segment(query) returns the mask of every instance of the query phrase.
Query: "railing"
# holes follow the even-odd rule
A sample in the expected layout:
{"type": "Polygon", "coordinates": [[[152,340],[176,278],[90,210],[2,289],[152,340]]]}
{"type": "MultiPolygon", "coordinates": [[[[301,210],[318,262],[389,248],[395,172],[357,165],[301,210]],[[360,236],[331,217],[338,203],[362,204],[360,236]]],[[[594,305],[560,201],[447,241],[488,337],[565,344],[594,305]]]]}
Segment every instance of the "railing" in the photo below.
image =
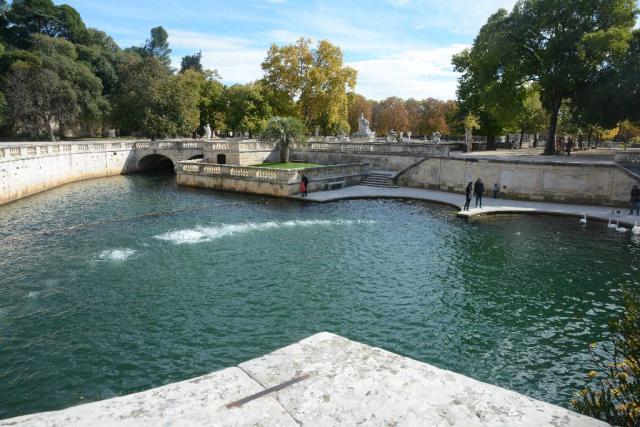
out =
{"type": "Polygon", "coordinates": [[[301,169],[274,169],[248,166],[244,167],[240,166],[205,163],[201,161],[183,161],[178,163],[177,172],[179,173],[209,176],[233,177],[278,183],[291,184],[298,184],[303,173],[311,180],[317,180],[366,174],[368,170],[369,163],[350,164],[323,166],[301,169]]]}
{"type": "Polygon", "coordinates": [[[147,150],[195,150],[202,149],[203,145],[203,141],[193,141],[189,140],[181,141],[168,140],[166,141],[143,141],[111,142],[104,142],[60,143],[48,143],[47,145],[39,144],[26,144],[18,146],[0,145],[0,160],[14,160],[20,158],[28,158],[32,157],[73,153],[90,152],[99,152],[119,150],[132,150],[136,149],[147,150]]]}
{"type": "Polygon", "coordinates": [[[640,165],[640,149],[628,149],[623,151],[618,151],[615,153],[614,160],[616,163],[623,164],[636,165],[640,165]]]}
{"type": "Polygon", "coordinates": [[[204,150],[208,151],[219,152],[239,151],[240,152],[263,151],[269,151],[275,149],[277,144],[273,142],[256,140],[238,140],[236,141],[222,141],[206,142],[204,145],[204,150]]]}
{"type": "Polygon", "coordinates": [[[356,143],[358,142],[349,143],[312,142],[308,147],[296,146],[295,149],[299,150],[320,151],[329,152],[352,153],[392,154],[401,155],[433,155],[442,154],[447,155],[451,151],[458,151],[462,150],[463,143],[417,144],[370,143],[356,143]]]}

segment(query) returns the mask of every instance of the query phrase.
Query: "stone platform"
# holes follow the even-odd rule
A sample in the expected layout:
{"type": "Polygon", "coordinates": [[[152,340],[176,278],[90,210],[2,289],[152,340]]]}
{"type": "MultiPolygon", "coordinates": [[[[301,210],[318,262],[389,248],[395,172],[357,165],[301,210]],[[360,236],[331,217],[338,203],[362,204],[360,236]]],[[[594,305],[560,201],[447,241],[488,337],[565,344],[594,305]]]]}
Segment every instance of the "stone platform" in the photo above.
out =
{"type": "Polygon", "coordinates": [[[383,425],[430,426],[599,426],[605,423],[520,394],[376,348],[355,342],[330,333],[322,332],[259,358],[208,375],[130,395],[82,405],[55,412],[40,413],[0,421],[0,426],[99,426],[214,425],[235,426],[258,425],[281,426],[383,425]]]}
{"type": "Polygon", "coordinates": [[[337,190],[309,193],[305,199],[295,195],[294,199],[323,203],[351,199],[388,198],[421,200],[448,205],[458,210],[457,217],[470,218],[486,215],[523,213],[528,214],[544,214],[564,216],[581,217],[586,213],[589,221],[607,222],[610,218],[628,227],[632,227],[636,222],[640,225],[640,216],[628,215],[628,208],[587,205],[514,200],[497,198],[491,198],[491,191],[485,193],[482,208],[474,208],[475,199],[472,199],[470,211],[462,211],[466,197],[462,194],[433,190],[406,187],[390,188],[378,188],[359,185],[337,190]]]}

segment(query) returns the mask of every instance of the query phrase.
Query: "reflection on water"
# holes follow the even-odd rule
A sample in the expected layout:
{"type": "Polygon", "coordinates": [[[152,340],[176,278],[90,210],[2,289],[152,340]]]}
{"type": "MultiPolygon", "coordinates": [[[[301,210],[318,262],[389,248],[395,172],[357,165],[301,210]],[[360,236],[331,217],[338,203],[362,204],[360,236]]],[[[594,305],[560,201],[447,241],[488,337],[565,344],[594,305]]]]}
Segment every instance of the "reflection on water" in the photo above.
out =
{"type": "Polygon", "coordinates": [[[587,367],[586,344],[607,339],[607,321],[619,311],[621,285],[638,286],[639,239],[607,230],[605,225],[594,223],[581,228],[577,220],[551,217],[499,216],[468,222],[456,219],[450,209],[419,202],[373,200],[307,205],[292,201],[176,187],[173,178],[160,175],[134,175],[74,183],[0,208],[0,384],[0,418],[52,409],[138,391],[217,370],[263,354],[317,332],[326,330],[564,406],[582,383],[587,367]]]}

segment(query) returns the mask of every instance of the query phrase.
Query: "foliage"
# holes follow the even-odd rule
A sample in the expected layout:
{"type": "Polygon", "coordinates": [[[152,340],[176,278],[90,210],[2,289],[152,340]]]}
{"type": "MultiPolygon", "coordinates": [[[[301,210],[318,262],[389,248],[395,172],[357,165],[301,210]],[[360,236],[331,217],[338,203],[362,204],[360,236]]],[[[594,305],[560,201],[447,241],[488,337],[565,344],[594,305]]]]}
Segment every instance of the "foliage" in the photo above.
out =
{"type": "Polygon", "coordinates": [[[233,85],[225,90],[224,95],[225,102],[227,106],[227,127],[237,133],[249,132],[252,135],[260,135],[266,127],[271,113],[271,107],[265,99],[262,93],[260,83],[253,83],[255,84],[233,85]]]}
{"type": "Polygon", "coordinates": [[[356,71],[349,67],[343,66],[343,59],[341,49],[325,40],[319,41],[316,47],[312,49],[310,40],[301,38],[295,44],[279,47],[274,44],[270,48],[261,66],[265,73],[263,82],[267,95],[275,114],[291,114],[302,120],[306,128],[310,130],[319,126],[325,135],[344,130],[348,127],[348,103],[347,90],[353,90],[356,82],[356,71]]]}
{"type": "Polygon", "coordinates": [[[528,87],[536,83],[542,105],[549,115],[549,129],[545,154],[552,154],[556,151],[554,143],[559,110],[564,100],[576,98],[585,88],[585,82],[595,80],[608,63],[623,55],[627,50],[635,20],[636,7],[634,0],[588,1],[569,2],[562,0],[520,0],[509,14],[504,8],[492,15],[480,31],[471,48],[455,56],[453,60],[455,69],[463,74],[459,80],[458,95],[464,110],[483,112],[498,124],[498,128],[508,126],[511,118],[510,110],[519,110],[528,87]]]}
{"type": "Polygon", "coordinates": [[[624,314],[619,318],[610,322],[610,328],[612,335],[612,346],[598,345],[590,345],[589,352],[596,369],[589,372],[587,376],[591,381],[571,403],[576,410],[584,414],[604,420],[614,425],[629,426],[635,426],[640,424],[640,295],[636,292],[626,288],[623,293],[624,303],[624,314]]]}
{"type": "Polygon", "coordinates": [[[181,65],[180,72],[182,73],[189,69],[194,70],[200,72],[204,71],[203,67],[201,63],[202,53],[200,50],[199,52],[189,55],[184,56],[181,61],[181,65]]]}
{"type": "Polygon", "coordinates": [[[466,130],[472,130],[479,129],[480,127],[480,120],[478,116],[472,113],[469,113],[464,119],[463,123],[466,130]]]}
{"type": "Polygon", "coordinates": [[[305,144],[304,131],[304,124],[298,119],[294,117],[283,117],[275,116],[270,119],[263,133],[263,139],[277,141],[279,145],[280,153],[280,163],[289,163],[291,145],[295,143],[301,144],[305,144]]]}
{"type": "Polygon", "coordinates": [[[5,90],[9,106],[16,125],[25,129],[34,136],[38,136],[42,128],[48,129],[50,139],[55,140],[52,124],[56,122],[63,126],[78,119],[87,124],[99,122],[104,112],[108,110],[108,105],[102,95],[103,86],[100,80],[85,63],[76,60],[78,56],[74,45],[63,39],[37,34],[32,36],[33,50],[27,60],[16,61],[12,66],[6,81],[5,90]]]}
{"type": "Polygon", "coordinates": [[[408,116],[404,101],[400,98],[396,97],[390,97],[373,106],[373,121],[376,131],[383,135],[388,133],[392,130],[399,132],[403,132],[408,131],[409,125],[408,116]]]}
{"type": "Polygon", "coordinates": [[[354,92],[347,93],[348,99],[348,118],[347,118],[350,129],[352,133],[358,130],[360,114],[364,114],[365,118],[370,121],[372,117],[372,109],[374,102],[367,99],[363,96],[354,92]]]}

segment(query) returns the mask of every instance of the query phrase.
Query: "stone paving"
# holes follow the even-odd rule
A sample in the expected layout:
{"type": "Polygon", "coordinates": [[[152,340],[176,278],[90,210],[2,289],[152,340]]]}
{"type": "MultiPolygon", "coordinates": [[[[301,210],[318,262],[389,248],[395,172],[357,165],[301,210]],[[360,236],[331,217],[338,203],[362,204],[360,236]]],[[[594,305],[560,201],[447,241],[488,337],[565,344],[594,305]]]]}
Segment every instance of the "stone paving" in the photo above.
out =
{"type": "Polygon", "coordinates": [[[330,202],[347,199],[392,198],[422,200],[439,203],[451,206],[459,211],[457,215],[461,217],[470,218],[484,215],[514,213],[545,214],[580,217],[587,213],[587,220],[607,221],[611,218],[614,222],[618,220],[620,224],[629,227],[633,226],[636,222],[640,225],[640,216],[635,216],[628,215],[628,208],[555,203],[501,199],[492,199],[490,191],[485,194],[482,208],[474,208],[476,199],[472,199],[470,211],[462,211],[466,197],[462,194],[416,188],[405,187],[391,188],[383,188],[364,186],[353,186],[335,190],[309,193],[307,198],[296,196],[292,198],[314,202],[330,202]]]}
{"type": "Polygon", "coordinates": [[[330,333],[322,332],[259,358],[200,377],[129,395],[81,405],[59,411],[41,413],[0,421],[0,426],[154,426],[158,425],[263,426],[332,426],[336,425],[405,426],[603,426],[608,424],[556,406],[377,348],[358,343],[330,333]],[[238,401],[245,402],[240,405],[228,405],[238,401]]]}

